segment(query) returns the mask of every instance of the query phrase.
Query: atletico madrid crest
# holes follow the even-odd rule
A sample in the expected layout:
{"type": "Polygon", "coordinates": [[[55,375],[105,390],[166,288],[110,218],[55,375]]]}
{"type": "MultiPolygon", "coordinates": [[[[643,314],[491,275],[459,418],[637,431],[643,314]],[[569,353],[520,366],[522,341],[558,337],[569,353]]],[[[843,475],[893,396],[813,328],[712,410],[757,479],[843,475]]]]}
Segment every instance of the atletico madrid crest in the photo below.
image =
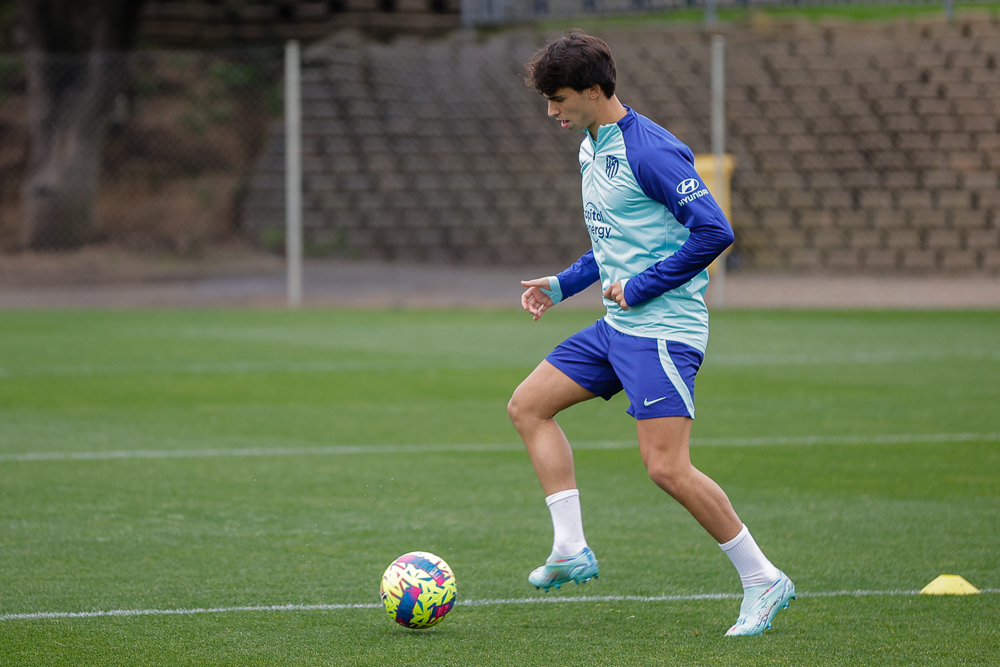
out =
{"type": "Polygon", "coordinates": [[[617,157],[613,156],[607,156],[606,161],[606,173],[609,180],[614,178],[617,174],[619,169],[619,162],[617,157]]]}

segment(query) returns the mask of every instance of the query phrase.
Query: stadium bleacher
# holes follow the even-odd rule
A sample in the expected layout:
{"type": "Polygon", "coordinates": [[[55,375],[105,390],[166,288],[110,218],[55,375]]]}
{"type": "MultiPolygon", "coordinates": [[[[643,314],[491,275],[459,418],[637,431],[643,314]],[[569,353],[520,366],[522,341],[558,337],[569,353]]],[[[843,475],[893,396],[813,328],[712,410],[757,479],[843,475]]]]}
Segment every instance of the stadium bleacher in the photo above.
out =
{"type": "MultiPolygon", "coordinates": [[[[738,234],[735,261],[747,268],[860,271],[1000,271],[1000,133],[1000,26],[985,16],[950,24],[941,19],[880,24],[795,23],[729,31],[727,67],[728,148],[739,160],[733,180],[733,222],[738,234]]],[[[358,258],[500,263],[572,260],[588,243],[579,223],[575,147],[578,140],[545,121],[543,103],[522,86],[519,67],[538,43],[535,35],[511,31],[480,41],[459,38],[432,46],[411,41],[346,48],[331,43],[314,46],[305,56],[306,216],[308,244],[358,258]]],[[[707,33],[689,28],[607,31],[619,63],[621,99],[673,131],[697,152],[708,152],[709,73],[707,33]]],[[[259,231],[279,218],[280,181],[267,173],[280,167],[281,135],[276,126],[251,195],[247,225],[259,231]]]]}

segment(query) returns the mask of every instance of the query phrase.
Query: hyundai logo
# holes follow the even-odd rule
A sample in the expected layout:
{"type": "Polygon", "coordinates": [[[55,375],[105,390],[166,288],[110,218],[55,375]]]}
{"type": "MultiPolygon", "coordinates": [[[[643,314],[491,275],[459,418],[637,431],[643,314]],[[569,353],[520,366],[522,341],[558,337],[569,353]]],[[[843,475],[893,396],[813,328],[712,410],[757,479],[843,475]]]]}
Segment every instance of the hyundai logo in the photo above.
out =
{"type": "Polygon", "coordinates": [[[700,184],[698,180],[693,178],[689,178],[684,180],[678,184],[676,190],[679,195],[686,195],[691,193],[699,188],[700,184]]]}

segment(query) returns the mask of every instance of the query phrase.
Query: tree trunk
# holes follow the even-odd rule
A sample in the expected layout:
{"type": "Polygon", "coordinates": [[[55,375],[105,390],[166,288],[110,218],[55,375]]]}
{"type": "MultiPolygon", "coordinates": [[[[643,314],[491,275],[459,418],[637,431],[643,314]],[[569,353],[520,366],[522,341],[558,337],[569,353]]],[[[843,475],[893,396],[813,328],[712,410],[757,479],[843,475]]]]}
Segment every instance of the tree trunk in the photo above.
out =
{"type": "Polygon", "coordinates": [[[22,189],[24,211],[23,238],[28,247],[43,249],[77,247],[94,237],[94,206],[109,117],[116,97],[125,89],[128,71],[126,50],[133,45],[139,22],[140,0],[20,0],[19,7],[27,32],[26,75],[28,84],[30,153],[27,173],[22,189]]]}
{"type": "Polygon", "coordinates": [[[28,81],[31,148],[27,176],[23,185],[24,219],[24,241],[31,248],[60,248],[80,246],[94,236],[94,205],[108,120],[115,97],[123,90],[126,69],[125,54],[93,53],[79,55],[36,53],[29,54],[26,73],[28,81]]]}

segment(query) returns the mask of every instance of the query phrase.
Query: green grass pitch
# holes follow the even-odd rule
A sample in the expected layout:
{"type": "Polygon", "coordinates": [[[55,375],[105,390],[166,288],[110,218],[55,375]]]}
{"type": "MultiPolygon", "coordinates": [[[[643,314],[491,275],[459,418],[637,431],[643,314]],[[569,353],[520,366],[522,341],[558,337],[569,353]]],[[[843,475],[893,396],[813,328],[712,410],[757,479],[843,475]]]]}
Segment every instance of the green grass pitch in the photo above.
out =
{"type": "Polygon", "coordinates": [[[0,664],[19,665],[1000,665],[1000,312],[716,312],[707,360],[698,378],[692,459],[721,484],[771,559],[794,579],[800,596],[762,638],[724,638],[737,613],[739,581],[724,554],[685,512],[649,481],[639,459],[625,397],[576,406],[560,421],[574,443],[588,539],[601,561],[600,580],[546,595],[528,586],[525,575],[547,555],[552,531],[539,486],[504,408],[516,385],[559,340],[596,319],[597,312],[552,310],[538,323],[515,311],[321,311],[5,312],[0,322],[0,664]],[[456,571],[460,603],[440,626],[424,632],[398,628],[377,605],[380,573],[399,554],[417,549],[439,553],[456,571]],[[914,594],[941,573],[960,574],[984,592],[960,598],[914,594]]]}

